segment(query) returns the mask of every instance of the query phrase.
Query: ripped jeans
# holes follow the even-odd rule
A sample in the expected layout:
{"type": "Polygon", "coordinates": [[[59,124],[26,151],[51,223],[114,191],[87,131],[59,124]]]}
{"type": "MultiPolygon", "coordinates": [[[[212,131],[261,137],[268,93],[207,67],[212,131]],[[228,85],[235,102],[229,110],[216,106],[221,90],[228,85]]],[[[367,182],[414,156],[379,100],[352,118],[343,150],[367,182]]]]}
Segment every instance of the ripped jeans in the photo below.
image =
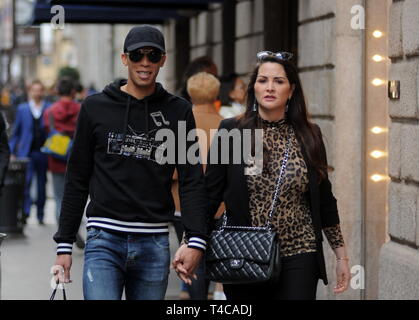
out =
{"type": "Polygon", "coordinates": [[[167,289],[169,272],[170,260],[169,240],[168,235],[137,235],[109,232],[105,230],[92,227],[88,227],[84,259],[83,280],[83,291],[85,300],[121,300],[124,288],[126,300],[163,300],[167,289]]]}

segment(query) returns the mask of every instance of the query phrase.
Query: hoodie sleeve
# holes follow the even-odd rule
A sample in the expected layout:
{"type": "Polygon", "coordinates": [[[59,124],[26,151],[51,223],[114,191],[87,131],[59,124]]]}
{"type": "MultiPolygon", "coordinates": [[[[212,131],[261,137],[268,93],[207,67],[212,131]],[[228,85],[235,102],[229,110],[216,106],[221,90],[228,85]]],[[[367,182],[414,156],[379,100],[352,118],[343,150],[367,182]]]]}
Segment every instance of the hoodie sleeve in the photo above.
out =
{"type": "Polygon", "coordinates": [[[93,157],[94,153],[93,134],[93,129],[87,113],[85,105],[83,105],[79,115],[71,153],[67,166],[65,181],[65,186],[60,215],[58,232],[54,235],[54,240],[58,243],[57,254],[71,254],[72,250],[72,245],[75,241],[89,193],[89,184],[93,169],[93,157]]]}
{"type": "MultiPolygon", "coordinates": [[[[207,200],[205,192],[203,169],[201,163],[193,164],[188,161],[187,157],[178,157],[178,162],[177,166],[179,185],[180,205],[182,209],[182,221],[185,231],[188,247],[202,250],[206,250],[207,238],[207,228],[206,224],[207,200]],[[185,158],[186,161],[179,161],[179,158],[185,158]]],[[[195,120],[191,108],[188,108],[186,119],[186,137],[191,130],[196,129],[195,120]]],[[[195,134],[193,141],[186,141],[186,150],[190,150],[192,145],[199,143],[195,134]]]]}

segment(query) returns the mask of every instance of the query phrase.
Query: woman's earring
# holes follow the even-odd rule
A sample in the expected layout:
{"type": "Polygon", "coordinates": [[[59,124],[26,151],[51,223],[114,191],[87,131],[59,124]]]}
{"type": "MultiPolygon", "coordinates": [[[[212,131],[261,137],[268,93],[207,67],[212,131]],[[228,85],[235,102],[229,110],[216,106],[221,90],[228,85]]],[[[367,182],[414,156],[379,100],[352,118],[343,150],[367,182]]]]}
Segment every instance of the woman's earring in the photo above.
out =
{"type": "Polygon", "coordinates": [[[257,110],[258,105],[256,101],[256,99],[253,105],[253,111],[256,112],[257,110]]]}
{"type": "Polygon", "coordinates": [[[288,99],[286,103],[285,113],[287,114],[289,109],[289,105],[290,99],[288,99]]]}

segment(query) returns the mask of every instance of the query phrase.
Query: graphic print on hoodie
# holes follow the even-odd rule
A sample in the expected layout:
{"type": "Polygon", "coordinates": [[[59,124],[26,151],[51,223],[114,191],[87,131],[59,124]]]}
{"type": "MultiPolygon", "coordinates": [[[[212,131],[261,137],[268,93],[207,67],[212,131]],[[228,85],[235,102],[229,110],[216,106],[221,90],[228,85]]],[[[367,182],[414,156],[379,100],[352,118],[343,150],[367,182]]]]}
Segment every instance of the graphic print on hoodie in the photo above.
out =
{"type": "MultiPolygon", "coordinates": [[[[169,94],[158,82],[154,94],[139,100],[119,89],[126,81],[122,80],[109,85],[100,93],[88,97],[82,105],[79,116],[71,154],[68,163],[64,195],[61,209],[59,230],[53,238],[58,244],[57,254],[70,253],[84,210],[89,195],[90,201],[86,209],[87,226],[118,232],[141,234],[157,234],[168,233],[168,224],[173,218],[174,206],[171,190],[173,172],[176,167],[179,174],[182,217],[189,246],[205,250],[207,237],[206,218],[207,201],[204,187],[202,166],[198,164],[159,164],[154,157],[158,148],[165,148],[164,143],[155,141],[155,134],[160,128],[170,129],[175,135],[176,151],[180,142],[186,144],[186,150],[197,141],[182,141],[178,134],[178,126],[180,121],[186,122],[186,133],[196,128],[191,106],[185,99],[169,94]]],[[[176,159],[183,157],[182,152],[176,152],[176,159]]]]}
{"type": "MultiPolygon", "coordinates": [[[[129,125],[127,124],[129,132],[125,135],[121,133],[110,132],[108,136],[108,147],[107,154],[114,154],[126,156],[131,156],[140,159],[144,159],[160,163],[162,163],[164,152],[167,148],[165,143],[160,141],[156,141],[155,134],[158,129],[155,129],[148,132],[137,132],[129,125]]],[[[150,113],[150,115],[155,123],[160,129],[164,123],[167,127],[171,123],[165,120],[164,116],[161,111],[150,113]],[[162,119],[162,121],[158,121],[158,117],[162,119]]]]}

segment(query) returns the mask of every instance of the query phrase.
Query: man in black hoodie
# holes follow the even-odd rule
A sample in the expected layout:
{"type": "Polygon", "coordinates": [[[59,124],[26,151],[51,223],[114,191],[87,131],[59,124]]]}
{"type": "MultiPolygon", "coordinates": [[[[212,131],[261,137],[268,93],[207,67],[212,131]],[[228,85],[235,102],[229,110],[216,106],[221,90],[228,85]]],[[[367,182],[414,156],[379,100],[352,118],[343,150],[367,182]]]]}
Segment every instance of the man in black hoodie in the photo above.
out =
{"type": "Polygon", "coordinates": [[[170,260],[168,225],[174,214],[174,205],[171,193],[171,181],[175,167],[179,174],[182,217],[187,245],[181,246],[176,255],[176,271],[185,282],[190,282],[206,247],[207,234],[206,225],[206,199],[201,165],[180,161],[186,155],[176,151],[175,163],[160,164],[158,154],[165,145],[155,137],[159,129],[168,129],[175,134],[175,146],[186,144],[186,149],[196,143],[179,134],[178,127],[180,123],[186,124],[186,133],[196,127],[190,104],[185,100],[169,93],[155,80],[166,59],[163,34],[157,29],[147,25],[132,28],[124,41],[124,52],[121,56],[123,64],[128,67],[128,81],[120,80],[107,86],[103,92],[87,97],[81,107],[71,155],[68,164],[58,232],[53,236],[58,245],[56,264],[64,267],[64,282],[69,282],[72,246],[89,196],[90,200],[86,210],[87,221],[87,238],[83,276],[84,299],[121,299],[124,287],[126,299],[163,299],[167,288],[170,260]]]}

